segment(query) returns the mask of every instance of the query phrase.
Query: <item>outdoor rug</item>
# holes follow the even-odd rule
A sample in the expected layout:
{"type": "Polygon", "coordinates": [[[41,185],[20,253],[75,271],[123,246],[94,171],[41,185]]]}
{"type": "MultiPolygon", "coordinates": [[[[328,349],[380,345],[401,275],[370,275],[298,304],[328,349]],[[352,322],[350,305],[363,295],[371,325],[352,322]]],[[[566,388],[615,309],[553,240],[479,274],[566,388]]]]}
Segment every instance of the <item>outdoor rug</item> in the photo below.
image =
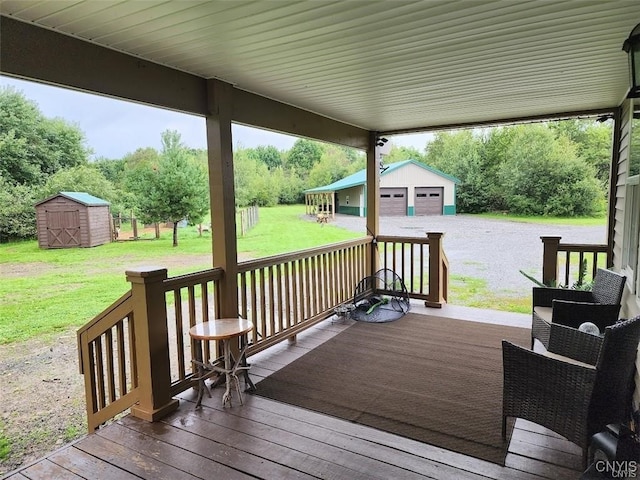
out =
{"type": "Polygon", "coordinates": [[[504,465],[508,443],[501,438],[502,380],[502,362],[501,339],[507,339],[521,345],[528,345],[531,336],[528,329],[410,314],[392,323],[355,323],[344,331],[258,383],[255,394],[330,415],[499,464],[504,465]]]}

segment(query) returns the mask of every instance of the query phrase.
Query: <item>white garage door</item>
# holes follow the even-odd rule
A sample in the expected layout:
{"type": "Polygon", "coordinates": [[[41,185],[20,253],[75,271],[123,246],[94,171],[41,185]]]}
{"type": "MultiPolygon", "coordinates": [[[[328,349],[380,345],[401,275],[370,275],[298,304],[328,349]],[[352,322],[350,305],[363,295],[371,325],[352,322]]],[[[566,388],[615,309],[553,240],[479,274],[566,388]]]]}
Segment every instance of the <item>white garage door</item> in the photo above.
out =
{"type": "Polygon", "coordinates": [[[380,188],[380,216],[407,216],[407,188],[380,188]]]}
{"type": "Polygon", "coordinates": [[[415,187],[414,215],[442,215],[443,211],[443,187],[415,187]]]}

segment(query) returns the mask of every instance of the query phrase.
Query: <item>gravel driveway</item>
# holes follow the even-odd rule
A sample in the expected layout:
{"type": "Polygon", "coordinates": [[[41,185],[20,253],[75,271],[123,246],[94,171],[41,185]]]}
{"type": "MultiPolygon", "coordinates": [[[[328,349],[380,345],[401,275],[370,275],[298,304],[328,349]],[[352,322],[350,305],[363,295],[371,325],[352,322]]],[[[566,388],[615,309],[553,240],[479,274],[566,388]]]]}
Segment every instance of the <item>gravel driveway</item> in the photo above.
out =
{"type": "MultiPolygon", "coordinates": [[[[450,275],[471,277],[485,279],[489,289],[504,295],[522,296],[531,294],[532,282],[519,273],[521,269],[539,279],[542,275],[542,248],[541,236],[562,236],[562,242],[575,243],[606,243],[606,226],[571,226],[535,224],[488,219],[465,215],[452,216],[388,217],[381,217],[380,233],[384,235],[413,236],[421,236],[428,232],[444,232],[444,249],[450,264],[450,275]]],[[[360,232],[365,231],[365,219],[346,215],[337,215],[332,224],[360,232]]]]}

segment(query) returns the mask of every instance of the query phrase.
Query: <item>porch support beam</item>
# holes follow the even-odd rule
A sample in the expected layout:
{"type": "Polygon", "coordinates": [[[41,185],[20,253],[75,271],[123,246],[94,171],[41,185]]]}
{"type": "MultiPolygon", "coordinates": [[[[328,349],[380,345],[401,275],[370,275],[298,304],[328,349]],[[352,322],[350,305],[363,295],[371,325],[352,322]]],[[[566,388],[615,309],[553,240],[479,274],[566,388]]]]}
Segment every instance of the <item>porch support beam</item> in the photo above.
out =
{"type": "Polygon", "coordinates": [[[245,125],[259,127],[265,129],[337,144],[364,150],[368,149],[368,131],[342,122],[338,121],[246,91],[235,89],[234,93],[233,116],[233,121],[245,125]]]}
{"type": "Polygon", "coordinates": [[[367,157],[366,176],[366,227],[367,231],[366,234],[375,237],[370,252],[370,257],[367,262],[368,268],[370,268],[369,275],[374,274],[379,268],[379,264],[378,251],[376,239],[379,234],[379,186],[380,174],[378,148],[376,144],[378,133],[377,132],[369,132],[369,141],[366,153],[367,157]]]}
{"type": "Polygon", "coordinates": [[[225,273],[219,284],[217,312],[221,318],[238,317],[238,303],[237,280],[238,273],[235,210],[235,197],[231,125],[231,114],[233,99],[233,89],[230,84],[216,80],[210,80],[207,84],[209,114],[206,119],[211,214],[213,251],[213,267],[222,267],[225,273]]]}
{"type": "MultiPolygon", "coordinates": [[[[203,116],[208,115],[208,79],[164,66],[47,29],[0,15],[0,73],[17,77],[155,106],[203,116]]],[[[234,99],[230,114],[231,121],[250,126],[366,150],[368,142],[368,131],[303,109],[236,88],[229,84],[234,99]]]]}
{"type": "Polygon", "coordinates": [[[478,128],[495,127],[512,124],[564,120],[579,117],[595,117],[612,113],[617,109],[613,105],[612,107],[564,112],[553,112],[545,114],[535,115],[523,117],[509,117],[480,121],[464,122],[447,124],[420,126],[410,128],[382,131],[378,134],[382,136],[389,136],[452,130],[478,128]]]}
{"type": "Polygon", "coordinates": [[[203,78],[153,63],[56,32],[0,15],[0,73],[99,94],[202,115],[206,115],[206,82],[203,78]]]}

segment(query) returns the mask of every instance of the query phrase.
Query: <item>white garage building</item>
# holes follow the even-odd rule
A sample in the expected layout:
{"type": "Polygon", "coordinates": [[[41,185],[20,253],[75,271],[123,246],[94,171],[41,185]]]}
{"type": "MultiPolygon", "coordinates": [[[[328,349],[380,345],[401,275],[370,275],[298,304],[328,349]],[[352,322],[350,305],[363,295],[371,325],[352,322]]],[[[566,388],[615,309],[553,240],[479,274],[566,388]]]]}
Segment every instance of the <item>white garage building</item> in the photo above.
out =
{"type": "MultiPolygon", "coordinates": [[[[415,160],[407,160],[401,162],[389,164],[380,176],[380,215],[391,216],[448,215],[456,215],[456,185],[460,181],[453,177],[415,160]]],[[[366,170],[362,170],[333,183],[305,191],[307,213],[313,214],[318,212],[339,213],[366,217],[366,170]]]]}

